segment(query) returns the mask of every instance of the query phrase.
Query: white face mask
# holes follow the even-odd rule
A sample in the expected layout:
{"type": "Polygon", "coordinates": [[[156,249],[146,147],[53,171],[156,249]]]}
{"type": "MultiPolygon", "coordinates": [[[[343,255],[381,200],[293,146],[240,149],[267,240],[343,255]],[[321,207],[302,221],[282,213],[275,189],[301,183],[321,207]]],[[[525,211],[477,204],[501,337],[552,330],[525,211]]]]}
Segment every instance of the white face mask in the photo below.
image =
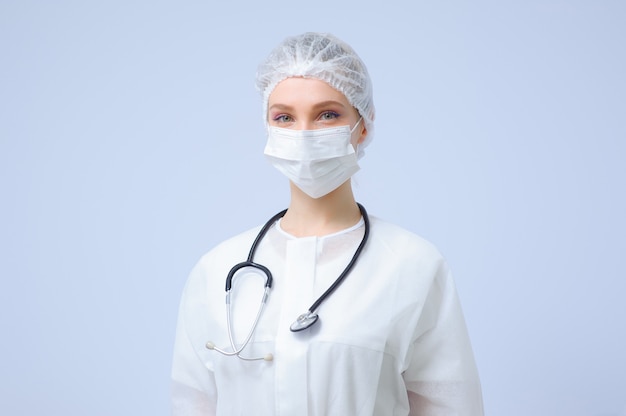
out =
{"type": "Polygon", "coordinates": [[[361,118],[351,130],[348,125],[314,130],[295,130],[269,126],[268,131],[268,139],[264,152],[270,163],[304,192],[313,198],[319,198],[329,193],[337,188],[359,170],[356,152],[351,143],[351,135],[361,121],[361,118]]]}

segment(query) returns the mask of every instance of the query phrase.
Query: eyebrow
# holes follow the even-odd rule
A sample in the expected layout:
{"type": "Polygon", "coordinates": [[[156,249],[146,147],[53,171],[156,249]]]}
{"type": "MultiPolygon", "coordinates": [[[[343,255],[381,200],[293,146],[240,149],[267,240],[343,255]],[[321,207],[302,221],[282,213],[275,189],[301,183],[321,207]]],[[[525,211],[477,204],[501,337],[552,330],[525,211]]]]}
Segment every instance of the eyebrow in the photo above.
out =
{"type": "MultiPolygon", "coordinates": [[[[329,100],[321,102],[314,104],[312,109],[316,109],[330,106],[334,105],[335,106],[339,106],[345,109],[346,107],[344,104],[338,101],[334,100],[329,100]]],[[[285,110],[289,110],[293,109],[293,107],[289,105],[278,103],[274,104],[273,104],[269,107],[270,111],[272,109],[285,110]]]]}
{"type": "Polygon", "coordinates": [[[314,108],[327,107],[327,106],[336,105],[341,107],[343,108],[347,107],[344,104],[338,101],[334,100],[328,100],[316,104],[312,107],[314,108]]]}

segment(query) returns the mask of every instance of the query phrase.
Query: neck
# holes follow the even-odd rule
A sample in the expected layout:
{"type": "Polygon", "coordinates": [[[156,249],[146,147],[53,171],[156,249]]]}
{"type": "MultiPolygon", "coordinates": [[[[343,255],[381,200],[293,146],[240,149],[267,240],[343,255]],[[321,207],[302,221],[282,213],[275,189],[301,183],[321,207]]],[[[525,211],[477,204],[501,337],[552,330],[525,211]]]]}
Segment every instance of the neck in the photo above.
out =
{"type": "Polygon", "coordinates": [[[353,226],[360,220],[361,214],[353,195],[350,181],[349,180],[338,188],[325,196],[315,199],[311,198],[291,183],[291,201],[287,212],[281,221],[281,227],[287,232],[297,237],[314,236],[321,236],[331,234],[353,226]]]}

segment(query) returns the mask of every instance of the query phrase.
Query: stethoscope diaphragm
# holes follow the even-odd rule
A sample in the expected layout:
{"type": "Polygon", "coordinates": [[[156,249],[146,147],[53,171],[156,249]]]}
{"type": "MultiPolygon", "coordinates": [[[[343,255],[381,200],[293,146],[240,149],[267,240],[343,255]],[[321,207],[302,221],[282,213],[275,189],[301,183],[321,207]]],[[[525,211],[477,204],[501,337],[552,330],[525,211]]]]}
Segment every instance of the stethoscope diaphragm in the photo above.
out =
{"type": "Polygon", "coordinates": [[[309,311],[303,314],[302,314],[291,324],[290,329],[292,332],[296,332],[301,331],[308,328],[317,322],[318,318],[319,318],[318,314],[309,311]]]}

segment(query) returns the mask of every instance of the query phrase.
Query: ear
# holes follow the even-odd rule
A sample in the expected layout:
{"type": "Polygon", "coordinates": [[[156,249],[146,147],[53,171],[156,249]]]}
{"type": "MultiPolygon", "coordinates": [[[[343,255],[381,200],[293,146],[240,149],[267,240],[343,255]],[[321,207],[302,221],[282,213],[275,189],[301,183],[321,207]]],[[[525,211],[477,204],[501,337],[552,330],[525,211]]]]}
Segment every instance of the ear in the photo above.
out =
{"type": "Polygon", "coordinates": [[[359,138],[357,141],[357,144],[362,144],[364,141],[368,133],[366,126],[365,128],[365,124],[363,121],[362,126],[362,127],[359,138]]]}

